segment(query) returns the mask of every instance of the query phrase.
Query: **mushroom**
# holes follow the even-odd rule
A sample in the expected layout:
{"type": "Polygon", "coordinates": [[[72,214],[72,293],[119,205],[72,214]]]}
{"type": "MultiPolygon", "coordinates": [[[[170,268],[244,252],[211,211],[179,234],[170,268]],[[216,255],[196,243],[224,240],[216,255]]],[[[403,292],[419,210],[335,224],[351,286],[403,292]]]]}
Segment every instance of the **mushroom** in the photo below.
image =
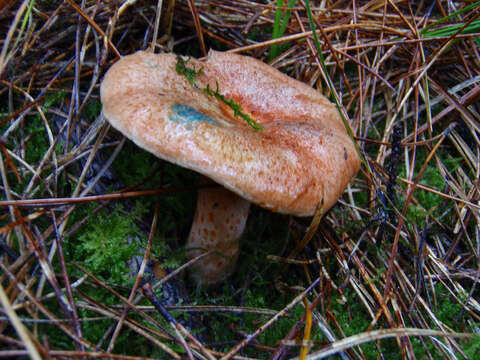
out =
{"type": "Polygon", "coordinates": [[[194,277],[201,284],[214,284],[223,280],[233,269],[238,253],[238,242],[245,226],[250,202],[276,212],[298,216],[311,216],[320,202],[325,212],[332,207],[359,168],[360,159],[335,106],[316,90],[251,57],[211,50],[205,63],[194,59],[185,60],[172,54],[158,54],[139,52],[122,58],[108,70],[101,85],[101,98],[104,117],[118,130],[139,146],[160,158],[201,173],[223,187],[199,190],[197,209],[187,245],[189,256],[193,257],[206,250],[218,251],[196,262],[193,269],[194,277]]]}

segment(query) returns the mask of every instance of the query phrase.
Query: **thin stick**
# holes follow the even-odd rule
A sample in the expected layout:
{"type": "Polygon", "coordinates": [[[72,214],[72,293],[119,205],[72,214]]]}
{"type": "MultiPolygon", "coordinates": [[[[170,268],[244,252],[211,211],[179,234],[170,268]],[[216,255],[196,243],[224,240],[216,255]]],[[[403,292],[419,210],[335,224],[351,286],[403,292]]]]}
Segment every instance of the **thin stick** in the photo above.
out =
{"type": "Polygon", "coordinates": [[[0,301],[12,325],[21,339],[27,350],[30,357],[35,360],[40,360],[42,359],[37,349],[33,343],[29,334],[29,332],[21,322],[13,309],[7,296],[1,283],[0,284],[0,301]]]}
{"type": "Polygon", "coordinates": [[[117,193],[101,195],[84,196],[75,198],[59,198],[37,199],[16,200],[0,201],[0,206],[30,206],[41,207],[58,205],[73,204],[116,199],[124,199],[134,197],[173,193],[181,191],[188,191],[197,189],[200,187],[198,186],[191,186],[175,188],[132,191],[121,193],[117,193]]]}
{"type": "Polygon", "coordinates": [[[199,40],[203,56],[207,56],[207,52],[204,40],[203,35],[202,29],[198,13],[196,6],[193,0],[188,0],[188,4],[193,16],[195,26],[199,40]]]}

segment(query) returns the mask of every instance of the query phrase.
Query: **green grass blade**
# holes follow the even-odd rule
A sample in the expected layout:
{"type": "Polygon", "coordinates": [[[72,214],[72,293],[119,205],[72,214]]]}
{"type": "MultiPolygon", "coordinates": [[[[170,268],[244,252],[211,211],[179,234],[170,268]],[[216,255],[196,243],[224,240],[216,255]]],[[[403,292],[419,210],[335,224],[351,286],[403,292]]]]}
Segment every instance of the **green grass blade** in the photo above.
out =
{"type": "MultiPolygon", "coordinates": [[[[430,38],[440,36],[451,36],[461,28],[464,24],[452,24],[452,25],[439,29],[427,32],[423,36],[426,38],[430,38]]],[[[472,21],[473,22],[459,33],[461,34],[466,34],[478,32],[480,31],[480,19],[472,21]]]]}
{"type": "MultiPolygon", "coordinates": [[[[465,8],[459,10],[440,19],[432,24],[429,25],[424,28],[419,33],[425,37],[428,37],[441,36],[436,33],[439,31],[445,31],[445,29],[435,30],[431,31],[429,30],[443,23],[460,14],[468,11],[478,6],[480,6],[480,1],[479,1],[465,7],[465,8]]],[[[452,30],[450,34],[446,34],[449,35],[453,34],[456,30],[452,30]]],[[[467,31],[470,27],[469,25],[464,31],[467,31]]],[[[477,21],[473,21],[471,25],[472,26],[477,21]]],[[[462,25],[457,25],[457,30],[462,25]]]]}
{"type": "MultiPolygon", "coordinates": [[[[286,11],[284,16],[282,20],[282,14],[283,0],[277,0],[277,8],[275,13],[275,17],[273,30],[272,39],[276,39],[282,37],[285,31],[289,21],[291,14],[291,10],[286,10],[286,11]]],[[[275,44],[271,46],[269,58],[271,60],[275,59],[280,53],[282,49],[281,48],[286,44],[275,44]]],[[[288,5],[288,9],[292,8],[295,4],[297,0],[289,0],[288,5]]]]}

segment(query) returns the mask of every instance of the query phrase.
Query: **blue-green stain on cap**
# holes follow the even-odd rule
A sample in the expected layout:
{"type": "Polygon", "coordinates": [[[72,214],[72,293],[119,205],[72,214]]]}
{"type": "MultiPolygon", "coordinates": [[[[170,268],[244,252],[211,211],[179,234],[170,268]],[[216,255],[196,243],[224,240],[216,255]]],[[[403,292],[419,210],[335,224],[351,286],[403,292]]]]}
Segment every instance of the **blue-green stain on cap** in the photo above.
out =
{"type": "Polygon", "coordinates": [[[216,126],[219,124],[209,116],[202,113],[196,110],[189,106],[181,104],[175,104],[171,107],[172,111],[170,116],[170,120],[178,123],[185,124],[189,124],[194,122],[205,121],[210,123],[216,126]]]}

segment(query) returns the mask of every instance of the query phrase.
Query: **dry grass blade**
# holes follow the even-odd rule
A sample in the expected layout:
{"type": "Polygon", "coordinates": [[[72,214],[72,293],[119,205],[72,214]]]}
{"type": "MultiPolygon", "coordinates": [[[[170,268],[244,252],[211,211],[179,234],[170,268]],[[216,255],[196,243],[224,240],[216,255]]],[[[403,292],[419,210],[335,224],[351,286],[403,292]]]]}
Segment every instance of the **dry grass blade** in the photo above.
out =
{"type": "Polygon", "coordinates": [[[0,302],[6,314],[13,325],[15,329],[27,350],[30,357],[35,360],[40,360],[41,357],[35,345],[32,341],[31,336],[28,331],[21,322],[12,307],[2,285],[0,283],[0,302]]]}
{"type": "Polygon", "coordinates": [[[419,329],[398,328],[398,329],[379,330],[355,335],[348,338],[337,341],[326,348],[322,350],[309,355],[306,359],[313,360],[322,359],[352,347],[363,343],[391,337],[410,336],[425,336],[448,337],[467,338],[472,336],[471,334],[461,333],[445,333],[438,331],[419,329]]]}
{"type": "Polygon", "coordinates": [[[343,360],[402,359],[480,359],[480,96],[480,1],[346,1],[175,0],[155,1],[0,1],[0,262],[0,357],[89,358],[135,359],[140,358],[270,358],[278,360],[299,356],[314,360],[335,354],[343,360]],[[221,286],[209,289],[195,288],[187,272],[211,250],[188,262],[184,247],[193,216],[198,179],[193,173],[161,161],[144,152],[107,125],[101,114],[99,86],[107,69],[122,56],[141,50],[202,58],[211,49],[240,53],[257,58],[334,99],[365,162],[335,207],[325,213],[319,210],[312,219],[288,217],[253,207],[241,247],[236,273],[221,286]],[[144,283],[152,284],[148,298],[140,290],[144,283]]]}
{"type": "Polygon", "coordinates": [[[109,46],[109,48],[110,46],[117,56],[117,58],[121,58],[121,55],[117,49],[106,36],[106,35],[100,27],[75,3],[71,0],[66,0],[75,10],[79,14],[105,39],[107,39],[107,41],[109,46]]]}
{"type": "Polygon", "coordinates": [[[158,189],[134,191],[119,193],[101,195],[85,196],[70,198],[61,198],[39,199],[17,200],[0,201],[0,206],[12,206],[10,205],[19,206],[44,207],[49,206],[91,202],[116,199],[124,199],[132,197],[149,196],[170,193],[174,193],[180,191],[195,189],[200,187],[199,186],[192,187],[173,189],[158,189]]]}

